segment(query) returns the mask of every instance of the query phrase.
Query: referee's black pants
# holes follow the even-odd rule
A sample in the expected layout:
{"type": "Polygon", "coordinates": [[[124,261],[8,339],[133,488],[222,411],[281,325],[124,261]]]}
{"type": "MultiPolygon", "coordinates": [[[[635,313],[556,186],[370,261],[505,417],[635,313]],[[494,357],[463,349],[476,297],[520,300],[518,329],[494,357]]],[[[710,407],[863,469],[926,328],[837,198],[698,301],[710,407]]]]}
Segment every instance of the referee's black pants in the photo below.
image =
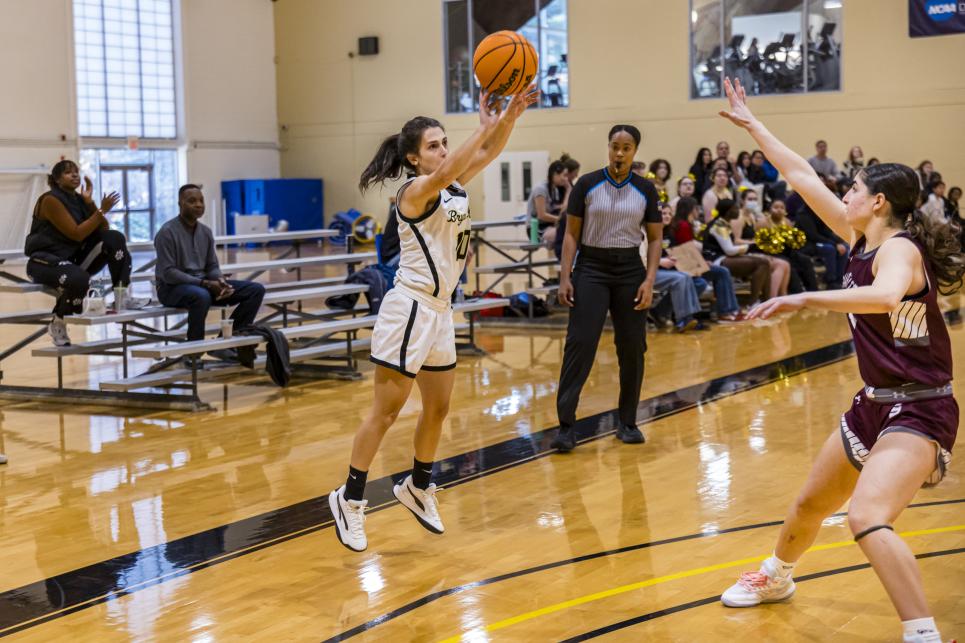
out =
{"type": "Polygon", "coordinates": [[[644,355],[646,348],[646,310],[634,310],[636,293],[647,274],[637,248],[623,249],[605,249],[582,246],[571,277],[574,288],[574,304],[570,312],[557,400],[558,417],[562,428],[566,429],[575,423],[580,394],[593,365],[608,311],[613,321],[620,382],[619,407],[620,421],[626,425],[635,425],[644,371],[644,355]]]}

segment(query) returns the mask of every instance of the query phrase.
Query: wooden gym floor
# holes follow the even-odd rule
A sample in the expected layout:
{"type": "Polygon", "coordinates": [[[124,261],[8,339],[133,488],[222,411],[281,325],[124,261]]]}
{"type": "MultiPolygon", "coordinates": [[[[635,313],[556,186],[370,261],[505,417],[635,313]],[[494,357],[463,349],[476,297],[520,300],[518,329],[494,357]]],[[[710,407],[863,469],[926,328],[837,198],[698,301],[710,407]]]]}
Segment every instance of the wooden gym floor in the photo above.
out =
{"type": "MultiPolygon", "coordinates": [[[[860,385],[843,316],[804,312],[777,320],[683,335],[651,334],[640,421],[649,441],[643,446],[625,446],[612,438],[618,369],[610,335],[605,335],[580,408],[582,445],[569,456],[550,452],[563,333],[549,330],[483,331],[479,340],[489,356],[460,359],[452,407],[438,455],[439,498],[448,533],[433,537],[391,499],[391,480],[411,467],[411,439],[420,406],[417,392],[406,406],[370,472],[369,550],[359,555],[342,548],[333,534],[325,495],[344,479],[352,436],[372,396],[370,374],[362,382],[304,381],[281,391],[259,377],[228,388],[206,383],[201,394],[218,408],[210,413],[110,413],[104,409],[17,404],[0,407],[0,447],[12,460],[0,469],[0,635],[15,641],[299,641],[588,640],[894,640],[900,629],[888,600],[849,534],[843,514],[829,518],[814,550],[799,565],[799,589],[791,602],[747,610],[727,610],[716,598],[738,575],[770,552],[785,510],[801,485],[815,454],[860,385]]],[[[917,555],[936,617],[947,638],[965,631],[965,481],[957,459],[942,486],[921,492],[895,526],[917,555]]],[[[958,381],[965,363],[965,329],[952,326],[958,381]]],[[[69,363],[72,376],[95,375],[101,362],[80,357],[69,363]]],[[[49,367],[35,373],[37,380],[51,375],[49,367]]]]}

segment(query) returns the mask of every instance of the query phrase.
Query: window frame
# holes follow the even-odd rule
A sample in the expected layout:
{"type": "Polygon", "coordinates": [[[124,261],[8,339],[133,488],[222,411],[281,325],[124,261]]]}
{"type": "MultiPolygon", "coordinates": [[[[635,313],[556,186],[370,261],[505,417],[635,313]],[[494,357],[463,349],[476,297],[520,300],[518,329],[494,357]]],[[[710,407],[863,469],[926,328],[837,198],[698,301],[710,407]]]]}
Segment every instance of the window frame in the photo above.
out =
{"type": "MultiPolygon", "coordinates": [[[[693,36],[694,28],[694,0],[688,0],[687,25],[686,41],[688,45],[688,57],[689,61],[687,91],[689,101],[700,101],[724,98],[723,87],[726,70],[726,65],[722,64],[719,80],[720,94],[715,96],[693,96],[691,92],[695,65],[693,36]]],[[[809,68],[808,62],[810,51],[810,43],[806,37],[802,37],[803,53],[804,61],[802,79],[802,90],[798,92],[779,92],[754,95],[764,97],[797,96],[811,94],[840,93],[844,91],[844,77],[842,60],[843,56],[838,58],[839,63],[838,88],[834,89],[808,90],[809,68]]],[[[725,50],[726,17],[727,2],[739,2],[739,0],[715,0],[721,10],[721,21],[719,31],[719,41],[722,57],[725,50]]],[[[811,4],[821,2],[825,0],[801,0],[802,4],[800,34],[807,35],[811,4]]],[[[837,24],[841,36],[840,40],[843,49],[844,16],[843,5],[844,0],[841,0],[841,16],[837,24]]]]}
{"type": "MultiPolygon", "coordinates": [[[[472,19],[473,15],[473,3],[477,0],[441,0],[441,10],[443,61],[442,69],[443,79],[443,91],[444,113],[448,115],[470,114],[477,110],[478,88],[473,71],[470,81],[474,106],[472,111],[449,111],[449,74],[449,36],[446,6],[451,3],[462,1],[466,2],[467,16],[466,24],[470,61],[478,43],[473,41],[472,19]]],[[[570,40],[570,26],[569,15],[570,3],[574,0],[566,0],[566,38],[567,50],[566,54],[567,82],[566,105],[554,106],[543,105],[541,101],[537,102],[536,108],[553,110],[566,109],[571,106],[571,79],[569,72],[571,61],[569,44],[570,40]]],[[[540,0],[531,0],[534,5],[537,35],[536,51],[542,61],[542,22],[540,18],[540,0]]],[[[537,70],[537,78],[538,86],[542,91],[543,71],[541,65],[537,70]]]]}
{"type": "MultiPolygon", "coordinates": [[[[69,45],[73,58],[70,70],[72,122],[78,143],[78,149],[90,148],[126,147],[129,138],[137,138],[141,147],[148,148],[165,149],[178,148],[184,145],[185,116],[184,111],[185,102],[181,16],[181,0],[168,0],[171,4],[171,40],[172,54],[174,122],[174,137],[149,137],[137,135],[112,136],[108,134],[90,136],[81,134],[78,79],[77,4],[71,0],[71,27],[69,31],[69,45]]],[[[144,62],[140,55],[140,38],[138,44],[138,77],[141,93],[139,102],[141,115],[140,132],[144,133],[144,98],[142,72],[144,62]]],[[[110,131],[109,110],[105,109],[106,118],[105,122],[106,132],[110,131]]],[[[103,0],[101,0],[101,9],[103,12],[103,0]]],[[[101,45],[106,49],[106,42],[101,45]]]]}

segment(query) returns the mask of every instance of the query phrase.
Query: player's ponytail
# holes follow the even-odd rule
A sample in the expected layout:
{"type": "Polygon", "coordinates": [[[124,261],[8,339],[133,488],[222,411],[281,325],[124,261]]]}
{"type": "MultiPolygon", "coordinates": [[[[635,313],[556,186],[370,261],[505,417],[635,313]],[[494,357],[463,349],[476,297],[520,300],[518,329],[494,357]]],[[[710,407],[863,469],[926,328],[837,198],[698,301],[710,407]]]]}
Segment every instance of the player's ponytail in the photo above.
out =
{"type": "Polygon", "coordinates": [[[423,132],[427,129],[434,127],[443,128],[437,120],[427,117],[419,116],[408,121],[403,127],[401,132],[388,137],[382,142],[375,156],[365,169],[360,177],[359,190],[364,193],[373,183],[383,183],[387,180],[394,180],[400,178],[404,169],[410,172],[415,172],[415,167],[408,161],[408,154],[418,154],[422,139],[423,132]]]}
{"type": "Polygon", "coordinates": [[[864,168],[860,174],[871,195],[882,194],[891,206],[892,224],[896,227],[903,227],[924,249],[925,256],[938,281],[939,291],[947,296],[961,288],[965,267],[965,255],[962,251],[960,224],[955,220],[930,215],[918,209],[919,185],[917,173],[910,167],[895,163],[883,163],[864,168]]]}

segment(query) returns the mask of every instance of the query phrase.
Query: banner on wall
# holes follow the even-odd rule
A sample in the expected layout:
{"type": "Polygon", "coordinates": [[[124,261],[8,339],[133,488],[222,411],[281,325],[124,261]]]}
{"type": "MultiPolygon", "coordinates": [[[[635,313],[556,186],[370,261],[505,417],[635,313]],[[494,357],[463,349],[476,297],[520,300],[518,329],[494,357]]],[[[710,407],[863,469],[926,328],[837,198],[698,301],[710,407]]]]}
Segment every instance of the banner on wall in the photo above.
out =
{"type": "Polygon", "coordinates": [[[923,37],[953,34],[965,34],[965,0],[909,0],[909,37],[923,37]]]}

